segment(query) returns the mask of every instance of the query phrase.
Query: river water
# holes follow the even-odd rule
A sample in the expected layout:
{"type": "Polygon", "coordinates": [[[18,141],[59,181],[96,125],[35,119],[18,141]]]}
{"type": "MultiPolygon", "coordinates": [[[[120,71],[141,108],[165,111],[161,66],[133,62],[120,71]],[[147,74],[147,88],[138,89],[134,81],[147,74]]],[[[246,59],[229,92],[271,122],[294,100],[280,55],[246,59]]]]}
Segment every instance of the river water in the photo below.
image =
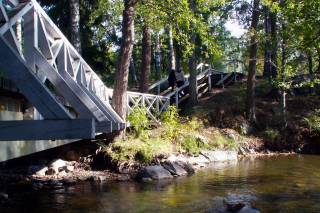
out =
{"type": "Polygon", "coordinates": [[[10,202],[5,204],[0,204],[0,213],[13,212],[48,213],[52,212],[71,213],[75,212],[80,213],[134,212],[220,212],[223,198],[227,196],[234,195],[250,200],[253,206],[257,208],[262,212],[320,212],[320,156],[294,155],[296,156],[280,156],[257,159],[247,159],[227,164],[214,164],[211,168],[200,171],[193,176],[175,179],[171,181],[152,183],[109,183],[99,184],[86,182],[78,185],[55,191],[30,191],[20,190],[8,191],[10,202]]]}

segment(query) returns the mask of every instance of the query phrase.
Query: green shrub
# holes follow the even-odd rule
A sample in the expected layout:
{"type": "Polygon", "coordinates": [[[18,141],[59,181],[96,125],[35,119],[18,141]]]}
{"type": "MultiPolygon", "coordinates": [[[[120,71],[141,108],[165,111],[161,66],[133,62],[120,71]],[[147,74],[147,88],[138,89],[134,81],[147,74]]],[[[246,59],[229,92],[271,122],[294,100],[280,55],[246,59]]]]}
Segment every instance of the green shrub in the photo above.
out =
{"type": "Polygon", "coordinates": [[[237,142],[233,139],[226,136],[222,134],[218,131],[214,131],[211,137],[211,143],[208,145],[213,149],[223,149],[230,150],[228,149],[235,150],[239,147],[237,146],[239,146],[237,142]]]}
{"type": "Polygon", "coordinates": [[[201,140],[200,140],[194,136],[189,135],[185,137],[184,137],[180,144],[181,148],[181,149],[190,154],[196,155],[200,155],[199,154],[203,147],[204,149],[204,145],[201,140]]]}
{"type": "Polygon", "coordinates": [[[163,127],[165,131],[165,137],[169,138],[169,139],[173,140],[178,137],[178,136],[180,133],[180,124],[178,111],[176,107],[174,106],[169,106],[169,108],[163,113],[162,117],[163,127]]]}
{"type": "Polygon", "coordinates": [[[315,111],[311,113],[306,117],[303,120],[308,126],[310,130],[317,131],[315,132],[320,132],[320,109],[316,109],[315,111]]]}
{"type": "Polygon", "coordinates": [[[130,113],[127,118],[128,121],[134,130],[136,135],[136,137],[138,137],[144,133],[149,124],[149,120],[147,114],[147,110],[144,108],[134,108],[130,113]]]}
{"type": "Polygon", "coordinates": [[[275,129],[268,128],[263,132],[265,133],[263,133],[266,140],[271,142],[275,142],[279,140],[281,136],[279,131],[275,129]]]}

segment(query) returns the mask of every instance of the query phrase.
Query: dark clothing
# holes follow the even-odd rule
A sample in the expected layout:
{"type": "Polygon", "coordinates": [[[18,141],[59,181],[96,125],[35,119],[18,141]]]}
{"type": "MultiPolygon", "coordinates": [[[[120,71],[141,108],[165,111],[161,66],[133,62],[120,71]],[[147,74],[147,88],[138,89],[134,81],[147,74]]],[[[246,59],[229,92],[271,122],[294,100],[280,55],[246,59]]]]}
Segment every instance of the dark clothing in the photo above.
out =
{"type": "Polygon", "coordinates": [[[174,89],[176,80],[175,73],[176,72],[172,71],[169,73],[168,79],[169,85],[169,87],[172,87],[172,91],[174,89]]]}
{"type": "Polygon", "coordinates": [[[177,86],[179,87],[183,86],[185,82],[183,81],[177,81],[177,86]]]}

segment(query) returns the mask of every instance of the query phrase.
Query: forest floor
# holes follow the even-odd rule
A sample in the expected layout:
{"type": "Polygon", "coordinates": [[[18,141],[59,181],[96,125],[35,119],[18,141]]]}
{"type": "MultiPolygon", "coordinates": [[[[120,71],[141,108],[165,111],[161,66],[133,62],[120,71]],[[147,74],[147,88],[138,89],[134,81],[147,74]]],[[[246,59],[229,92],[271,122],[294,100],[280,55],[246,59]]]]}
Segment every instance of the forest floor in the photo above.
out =
{"type": "Polygon", "coordinates": [[[217,128],[221,131],[225,131],[225,129],[230,129],[245,137],[256,138],[256,140],[251,140],[256,151],[284,151],[319,154],[320,152],[320,100],[319,96],[316,92],[310,93],[310,89],[302,89],[291,91],[291,94],[287,94],[286,113],[285,117],[286,125],[284,119],[280,106],[280,97],[271,92],[271,86],[266,80],[258,80],[256,90],[256,116],[257,120],[254,125],[250,125],[245,118],[245,108],[246,84],[240,83],[235,84],[223,89],[214,89],[209,93],[200,99],[198,105],[192,108],[185,107],[181,114],[197,118],[205,121],[205,126],[217,128]],[[293,95],[292,92],[299,93],[299,95],[293,95]]]}

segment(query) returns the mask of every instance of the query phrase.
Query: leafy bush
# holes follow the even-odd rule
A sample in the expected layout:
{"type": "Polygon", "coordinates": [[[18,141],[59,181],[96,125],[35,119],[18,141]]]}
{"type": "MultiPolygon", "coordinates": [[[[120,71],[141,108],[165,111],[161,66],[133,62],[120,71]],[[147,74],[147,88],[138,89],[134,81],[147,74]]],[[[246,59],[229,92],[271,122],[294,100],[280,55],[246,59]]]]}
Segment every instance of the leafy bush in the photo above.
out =
{"type": "Polygon", "coordinates": [[[180,144],[181,148],[182,149],[186,152],[190,154],[197,155],[199,155],[200,151],[205,148],[205,144],[198,138],[194,137],[196,136],[189,135],[185,137],[184,137],[180,144]]]}
{"type": "Polygon", "coordinates": [[[211,148],[216,149],[223,149],[230,150],[228,149],[235,150],[238,148],[238,143],[233,139],[226,136],[222,134],[218,131],[214,131],[211,137],[211,143],[209,145],[211,148]]]}
{"type": "Polygon", "coordinates": [[[174,106],[169,106],[169,108],[163,113],[162,118],[164,128],[165,132],[165,136],[173,140],[179,136],[180,132],[179,130],[182,128],[179,128],[180,124],[179,120],[179,116],[177,108],[174,106]]]}
{"type": "Polygon", "coordinates": [[[127,119],[134,130],[137,138],[138,137],[145,131],[149,124],[149,120],[147,114],[147,110],[144,108],[134,108],[131,112],[127,118],[127,119]]]}
{"type": "Polygon", "coordinates": [[[315,132],[320,132],[320,109],[316,109],[315,111],[311,113],[306,117],[303,120],[308,126],[310,130],[317,131],[315,132]]]}
{"type": "Polygon", "coordinates": [[[279,131],[275,129],[267,128],[264,132],[263,134],[267,141],[274,142],[278,141],[279,140],[281,136],[279,131]]]}

